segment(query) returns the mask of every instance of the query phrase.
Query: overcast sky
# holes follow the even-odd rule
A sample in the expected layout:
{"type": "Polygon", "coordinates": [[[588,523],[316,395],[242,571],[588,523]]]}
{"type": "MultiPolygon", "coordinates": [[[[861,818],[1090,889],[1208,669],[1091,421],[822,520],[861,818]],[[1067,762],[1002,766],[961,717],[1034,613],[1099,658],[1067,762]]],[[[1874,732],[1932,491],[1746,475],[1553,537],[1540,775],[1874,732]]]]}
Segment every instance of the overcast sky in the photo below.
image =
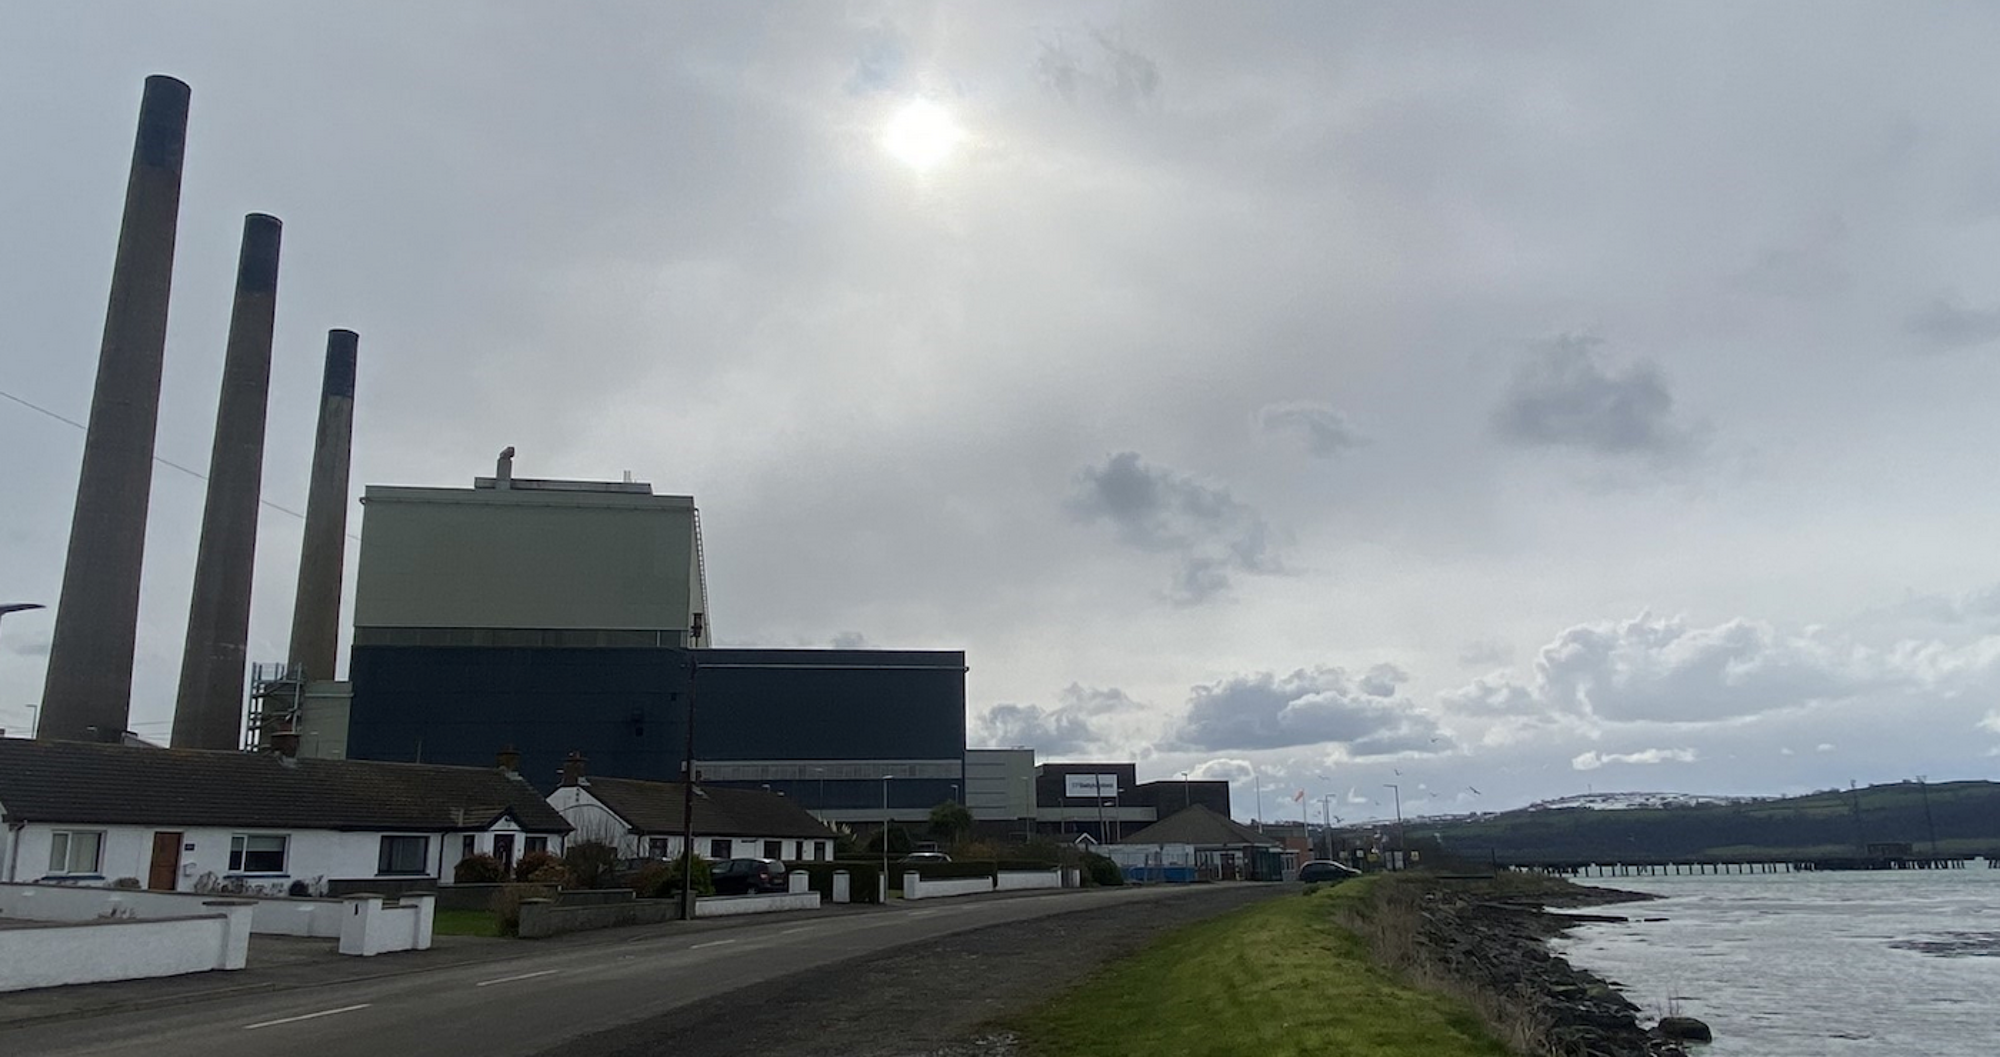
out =
{"type": "MultiPolygon", "coordinates": [[[[354,484],[464,485],[513,444],[523,476],[638,478],[700,504],[718,643],[966,649],[971,745],[1035,745],[1047,759],[1137,759],[1142,780],[1194,773],[1236,779],[1237,815],[1298,818],[1300,789],[1348,820],[1387,814],[1396,782],[1408,813],[1506,807],[1588,789],[1770,794],[1909,777],[1984,778],[2000,768],[2000,479],[2000,7],[1977,4],[1165,4],[472,4],[7,4],[0,18],[0,391],[79,421],[86,418],[141,81],[157,71],[189,81],[193,97],[158,454],[199,471],[206,466],[241,215],[266,210],[286,221],[265,482],[268,501],[301,510],[326,329],[361,332],[354,484]]],[[[0,398],[0,601],[57,601],[82,431],[0,398]]],[[[164,737],[173,703],[203,485],[160,466],[153,491],[133,725],[164,737]]],[[[251,655],[280,660],[288,629],[300,520],[264,511],[251,655]]],[[[10,616],[0,630],[0,725],[19,729],[40,692],[52,619],[10,616]]]]}

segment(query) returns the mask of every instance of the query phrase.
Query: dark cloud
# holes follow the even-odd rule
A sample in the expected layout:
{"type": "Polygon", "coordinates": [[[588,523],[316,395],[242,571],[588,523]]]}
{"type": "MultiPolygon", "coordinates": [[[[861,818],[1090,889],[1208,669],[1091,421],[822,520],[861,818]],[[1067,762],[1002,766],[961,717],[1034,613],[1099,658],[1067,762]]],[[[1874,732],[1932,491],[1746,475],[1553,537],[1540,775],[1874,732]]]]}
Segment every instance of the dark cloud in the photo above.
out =
{"type": "Polygon", "coordinates": [[[1257,673],[1194,688],[1184,720],[1170,738],[1170,747],[1206,751],[1269,749],[1339,742],[1355,757],[1391,755],[1404,752],[1439,751],[1448,746],[1434,721],[1393,692],[1408,675],[1385,664],[1356,679],[1340,668],[1323,667],[1280,675],[1257,673]]]}
{"type": "Polygon", "coordinates": [[[1170,595],[1177,603],[1188,604],[1203,602],[1229,589],[1233,572],[1272,573],[1282,570],[1274,553],[1268,525],[1256,510],[1235,500],[1229,492],[1166,468],[1147,465],[1137,453],[1128,451],[1111,456],[1102,466],[1087,467],[1077,473],[1067,505],[1073,516],[1086,521],[1109,521],[1121,542],[1140,550],[1175,555],[1180,564],[1170,595]]]}
{"type": "Polygon", "coordinates": [[[1937,347],[1948,348],[1972,347],[1990,343],[2000,338],[2000,308],[1976,309],[1939,297],[1913,313],[1905,321],[1905,330],[1937,347]]]}
{"type": "Polygon", "coordinates": [[[1094,688],[1073,684],[1060,693],[1060,705],[1049,710],[1033,704],[999,704],[988,710],[977,724],[975,741],[994,747],[1028,746],[1045,755],[1074,755],[1105,743],[1110,733],[1103,721],[1117,714],[1138,710],[1142,706],[1122,691],[1114,688],[1094,688]]]}
{"type": "Polygon", "coordinates": [[[1257,424],[1265,434],[1295,436],[1302,442],[1309,453],[1318,457],[1329,458],[1364,444],[1365,440],[1339,411],[1326,404],[1303,401],[1271,404],[1261,408],[1256,415],[1257,424]]]}
{"type": "Polygon", "coordinates": [[[1914,671],[1880,663],[1852,644],[1805,635],[1785,635],[1766,624],[1740,619],[1709,627],[1689,627],[1684,621],[1643,614],[1629,621],[1572,626],[1538,652],[1533,677],[1524,683],[1505,676],[1483,678],[1440,696],[1447,708],[1468,714],[1505,715],[1567,714],[1615,722],[1692,723],[1711,722],[1847,698],[1916,678],[1914,671]]]}
{"type": "Polygon", "coordinates": [[[1674,421],[1674,401],[1665,379],[1656,366],[1642,361],[1619,370],[1603,363],[1598,351],[1604,342],[1590,335],[1565,334],[1536,347],[1523,360],[1493,421],[1500,438],[1519,445],[1575,448],[1606,455],[1668,455],[1686,451],[1693,443],[1691,431],[1674,421]]]}

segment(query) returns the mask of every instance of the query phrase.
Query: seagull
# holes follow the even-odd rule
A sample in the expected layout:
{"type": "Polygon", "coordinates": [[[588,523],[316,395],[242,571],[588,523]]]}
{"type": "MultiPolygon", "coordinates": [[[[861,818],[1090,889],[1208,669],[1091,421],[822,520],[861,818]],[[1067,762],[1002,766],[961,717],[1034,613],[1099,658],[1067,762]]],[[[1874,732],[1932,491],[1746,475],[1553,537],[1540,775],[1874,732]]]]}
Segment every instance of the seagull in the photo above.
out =
{"type": "Polygon", "coordinates": [[[1484,795],[1474,787],[1468,785],[1466,788],[1476,796],[1484,795]]]}

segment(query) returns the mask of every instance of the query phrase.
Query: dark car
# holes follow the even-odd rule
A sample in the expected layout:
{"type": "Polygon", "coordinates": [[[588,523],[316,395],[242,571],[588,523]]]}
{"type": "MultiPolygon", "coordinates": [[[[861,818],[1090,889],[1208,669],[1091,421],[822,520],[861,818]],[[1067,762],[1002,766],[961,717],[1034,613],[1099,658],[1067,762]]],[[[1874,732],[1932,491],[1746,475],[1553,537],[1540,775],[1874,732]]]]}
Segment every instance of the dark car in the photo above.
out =
{"type": "Polygon", "coordinates": [[[735,858],[716,863],[711,868],[711,876],[715,893],[721,895],[784,892],[788,890],[787,870],[783,862],[777,859],[755,858],[735,858]]]}
{"type": "Polygon", "coordinates": [[[1359,876],[1361,871],[1340,862],[1329,860],[1313,860],[1305,863],[1299,868],[1298,881],[1305,882],[1335,883],[1348,878],[1359,876]]]}

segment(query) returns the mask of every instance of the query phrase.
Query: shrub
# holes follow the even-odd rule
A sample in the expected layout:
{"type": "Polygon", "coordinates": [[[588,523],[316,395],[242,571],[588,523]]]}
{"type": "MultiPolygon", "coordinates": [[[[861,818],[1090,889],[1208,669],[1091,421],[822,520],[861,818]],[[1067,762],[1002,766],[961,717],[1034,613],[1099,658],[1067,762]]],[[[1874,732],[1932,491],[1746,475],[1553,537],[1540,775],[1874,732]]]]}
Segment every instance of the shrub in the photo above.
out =
{"type": "Polygon", "coordinates": [[[526,899],[553,899],[557,895],[556,890],[545,886],[525,884],[506,884],[495,893],[488,906],[497,916],[501,935],[506,936],[517,936],[519,930],[521,907],[526,899]]]}
{"type": "Polygon", "coordinates": [[[633,889],[636,897],[640,899],[657,899],[666,897],[669,893],[669,881],[671,872],[666,864],[661,862],[649,862],[625,879],[628,886],[633,889]]]}
{"type": "Polygon", "coordinates": [[[1085,852],[1083,856],[1083,871],[1090,884],[1101,886],[1119,886],[1124,883],[1122,872],[1116,863],[1109,858],[1095,853],[1085,852]]]}
{"type": "Polygon", "coordinates": [[[617,850],[610,845],[600,841],[584,841],[571,846],[563,857],[562,863],[577,886],[581,888],[594,889],[609,887],[614,878],[619,859],[617,850]]]}
{"type": "Polygon", "coordinates": [[[568,870],[560,861],[555,861],[551,856],[551,861],[541,866],[525,877],[517,878],[523,882],[559,888],[575,888],[573,879],[568,870]]]}
{"type": "Polygon", "coordinates": [[[477,854],[460,859],[454,869],[453,879],[455,883],[466,884],[499,883],[505,879],[504,870],[499,860],[491,855],[477,854]]]}
{"type": "Polygon", "coordinates": [[[548,866],[560,866],[562,862],[561,858],[543,849],[524,853],[514,868],[514,881],[525,882],[531,880],[534,874],[548,866]]]}

